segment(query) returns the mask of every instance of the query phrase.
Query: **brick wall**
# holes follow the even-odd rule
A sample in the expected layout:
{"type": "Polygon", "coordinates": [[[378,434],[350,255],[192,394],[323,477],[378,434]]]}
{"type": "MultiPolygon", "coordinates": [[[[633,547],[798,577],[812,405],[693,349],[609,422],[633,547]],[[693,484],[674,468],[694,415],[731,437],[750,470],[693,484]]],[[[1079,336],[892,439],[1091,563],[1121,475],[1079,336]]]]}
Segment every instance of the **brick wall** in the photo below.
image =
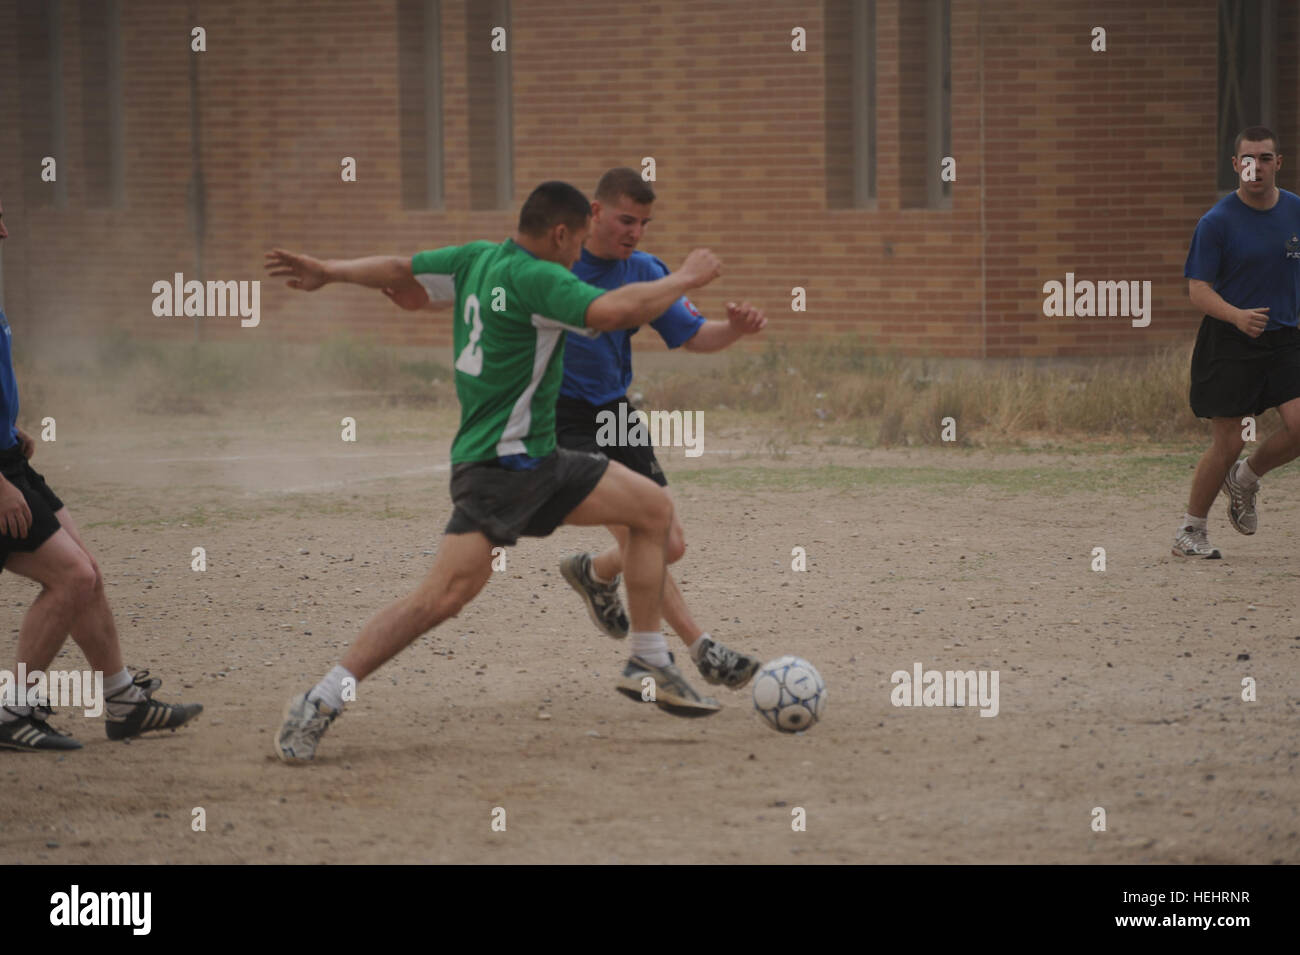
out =
{"type": "MultiPolygon", "coordinates": [[[[519,201],[541,179],[566,178],[590,193],[604,168],[656,159],[659,202],[643,247],[675,265],[693,245],[710,245],[725,258],[726,278],[697,297],[706,315],[721,316],[724,301],[744,296],[767,307],[772,337],[856,336],[884,350],[960,356],[1116,354],[1187,339],[1198,318],[1187,306],[1182,266],[1194,221],[1214,202],[1216,7],[1214,0],[952,1],[952,151],[958,165],[950,209],[917,208],[924,143],[914,59],[916,3],[877,0],[878,201],[872,209],[827,208],[827,59],[821,1],[669,0],[629,9],[600,0],[514,0],[510,33],[515,197],[509,209],[482,210],[482,165],[470,163],[471,101],[466,2],[442,0],[444,205],[437,210],[403,209],[395,2],[252,0],[197,3],[208,52],[190,54],[188,5],[159,0],[123,2],[126,196],[122,209],[91,208],[87,183],[96,181],[87,150],[81,27],[76,0],[62,4],[66,206],[56,208],[34,162],[48,151],[48,119],[32,106],[47,96],[25,2],[0,4],[0,60],[25,75],[0,85],[0,115],[20,118],[0,135],[0,191],[12,237],[3,248],[6,307],[14,328],[62,334],[90,326],[160,337],[192,337],[190,321],[153,317],[151,284],[181,271],[187,278],[258,279],[263,251],[275,245],[336,257],[392,253],[511,234],[519,201]],[[1044,318],[1042,284],[1069,271],[1082,279],[1150,279],[1155,297],[1151,328],[1134,330],[1125,319],[1044,318]],[[198,276],[187,196],[191,177],[190,64],[198,55],[201,151],[206,187],[205,275],[198,276]],[[1108,31],[1108,52],[1090,52],[1090,30],[1099,24],[1108,31]],[[791,52],[791,27],[808,29],[808,53],[791,52]],[[343,156],[356,157],[359,182],[339,180],[343,156]],[[790,312],[790,289],[808,290],[808,312],[790,312]]],[[[259,330],[239,330],[237,320],[208,320],[204,337],[315,341],[343,331],[391,343],[447,344],[449,313],[405,313],[364,289],[339,288],[308,296],[266,283],[259,330]]],[[[1300,158],[1300,11],[1283,3],[1278,57],[1283,147],[1300,158]]],[[[1297,190],[1294,161],[1284,170],[1283,187],[1297,190]]]]}

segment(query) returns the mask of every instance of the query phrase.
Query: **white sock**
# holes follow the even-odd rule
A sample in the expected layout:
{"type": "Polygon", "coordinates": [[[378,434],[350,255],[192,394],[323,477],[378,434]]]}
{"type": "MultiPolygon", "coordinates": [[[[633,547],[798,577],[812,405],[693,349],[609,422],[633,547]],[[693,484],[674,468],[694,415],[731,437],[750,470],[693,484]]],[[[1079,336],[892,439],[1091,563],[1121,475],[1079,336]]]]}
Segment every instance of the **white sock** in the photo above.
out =
{"type": "Polygon", "coordinates": [[[1183,527],[1190,527],[1197,530],[1207,530],[1207,518],[1203,517],[1199,518],[1193,516],[1189,513],[1185,513],[1180,529],[1183,527]]]}
{"type": "Polygon", "coordinates": [[[104,695],[106,699],[106,714],[108,718],[120,720],[129,716],[139,703],[147,699],[141,689],[135,686],[128,671],[124,667],[119,673],[105,677],[104,688],[104,695]]]}
{"type": "Polygon", "coordinates": [[[1259,477],[1251,470],[1247,459],[1240,462],[1237,469],[1236,482],[1248,486],[1259,482],[1259,477]]]}
{"type": "Polygon", "coordinates": [[[119,673],[110,676],[106,675],[104,681],[104,693],[106,698],[114,696],[131,686],[134,692],[123,693],[122,699],[137,702],[145,698],[143,692],[133,686],[133,681],[127,669],[123,668],[119,673]]]}
{"type": "MultiPolygon", "coordinates": [[[[31,716],[33,711],[33,705],[0,705],[0,722],[11,722],[31,716]]],[[[27,689],[27,698],[31,701],[34,687],[30,685],[27,689]]],[[[37,703],[43,703],[43,700],[36,700],[37,703]]]]}
{"type": "Polygon", "coordinates": [[[694,661],[698,662],[704,646],[703,640],[710,637],[709,632],[704,632],[693,642],[689,644],[687,648],[690,655],[694,661]]]}
{"type": "Polygon", "coordinates": [[[341,665],[336,665],[308,694],[308,700],[323,703],[336,711],[341,711],[344,705],[343,694],[343,679],[352,679],[354,688],[356,683],[355,677],[341,665]]]}
{"type": "Polygon", "coordinates": [[[628,637],[630,644],[632,655],[637,656],[653,666],[660,667],[667,666],[671,661],[669,655],[667,643],[662,631],[646,632],[630,631],[628,637]]]}

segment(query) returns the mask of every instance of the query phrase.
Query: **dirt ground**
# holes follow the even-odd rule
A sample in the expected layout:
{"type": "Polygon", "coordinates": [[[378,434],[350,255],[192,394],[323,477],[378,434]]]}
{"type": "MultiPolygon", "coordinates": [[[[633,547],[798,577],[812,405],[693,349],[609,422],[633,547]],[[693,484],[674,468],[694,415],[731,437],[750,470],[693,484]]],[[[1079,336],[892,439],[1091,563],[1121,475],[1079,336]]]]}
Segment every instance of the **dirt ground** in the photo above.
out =
{"type": "MultiPolygon", "coordinates": [[[[1191,449],[1025,453],[929,449],[883,451],[772,442],[718,414],[708,421],[704,457],[663,452],[689,545],[675,572],[695,614],[720,640],[768,659],[794,652],[817,664],[830,687],[826,718],[805,735],[781,736],[761,724],[745,692],[717,691],[726,709],[708,720],[682,720],[612,691],[627,650],[595,630],[555,567],[571,551],[605,546],[603,531],[570,529],[519,545],[476,602],[367,680],[309,767],[282,766],[271,753],[284,702],[332,667],[368,616],[414,586],[430,563],[449,512],[447,454],[453,423],[445,411],[394,409],[341,399],[298,410],[120,418],[111,428],[68,419],[32,462],[64,497],[105,571],[128,662],[164,678],[160,698],[202,701],[206,712],[182,731],[111,744],[97,721],[66,711],[57,722],[87,745],[66,757],[0,752],[0,862],[123,863],[731,862],[1260,863],[1300,861],[1300,634],[1295,595],[1300,563],[1300,471],[1270,476],[1261,500],[1261,533],[1250,539],[1233,533],[1217,503],[1210,530],[1227,559],[1186,564],[1168,553],[1195,457],[1191,449]],[[890,674],[923,668],[998,670],[1001,712],[986,719],[973,708],[892,706],[890,674]],[[338,420],[356,415],[359,441],[342,443],[338,420]],[[791,570],[793,547],[807,548],[807,572],[791,570]],[[190,570],[193,547],[206,548],[207,571],[190,570]],[[1242,701],[1242,678],[1256,680],[1258,702],[1242,701]],[[1106,571],[1091,570],[1093,547],[1106,548],[1106,571]],[[206,832],[191,829],[194,808],[206,811],[206,832]],[[806,832],[791,829],[795,808],[806,811],[806,832]],[[491,829],[495,807],[505,809],[506,831],[491,829]],[[1093,831],[1094,807],[1105,809],[1106,831],[1093,831]]],[[[7,574],[0,578],[6,668],[33,585],[7,574]]],[[[55,666],[80,669],[85,661],[70,641],[55,666]]]]}

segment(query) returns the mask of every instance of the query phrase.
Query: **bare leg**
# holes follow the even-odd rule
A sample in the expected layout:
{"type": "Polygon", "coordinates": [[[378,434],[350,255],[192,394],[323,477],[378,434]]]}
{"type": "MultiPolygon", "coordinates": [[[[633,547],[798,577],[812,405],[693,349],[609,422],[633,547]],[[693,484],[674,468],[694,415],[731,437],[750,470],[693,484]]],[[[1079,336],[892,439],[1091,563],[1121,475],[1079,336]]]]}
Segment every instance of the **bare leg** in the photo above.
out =
{"type": "Polygon", "coordinates": [[[61,524],[81,548],[95,571],[95,586],[90,602],[74,620],[70,631],[73,639],[83,651],[91,668],[109,675],[119,673],[125,666],[115,622],[107,599],[102,572],[81,537],[78,527],[66,506],[55,514],[61,524]]]}
{"type": "MultiPolygon", "coordinates": [[[[689,648],[704,632],[691,615],[682,594],[669,571],[665,576],[662,611],[663,617],[689,648]]],[[[617,546],[609,549],[593,559],[593,569],[604,579],[609,580],[622,571],[622,561],[621,550],[627,545],[627,528],[612,524],[608,529],[618,542],[617,546]]],[[[671,564],[684,553],[683,532],[674,512],[673,527],[669,540],[668,557],[671,564]]]]}
{"type": "Polygon", "coordinates": [[[1187,512],[1194,517],[1202,518],[1206,517],[1220,489],[1229,469],[1237,459],[1243,446],[1240,419],[1236,418],[1211,418],[1213,442],[1200,459],[1194,477],[1188,504],[1187,512]]]}
{"type": "Polygon", "coordinates": [[[492,544],[481,532],[445,535],[429,574],[413,593],[384,608],[367,623],[340,663],[360,681],[373,672],[419,637],[445,620],[456,616],[480,591],[491,575],[492,544]]]}
{"type": "Polygon", "coordinates": [[[1278,411],[1282,418],[1283,427],[1274,432],[1247,460],[1252,472],[1261,477],[1268,472],[1293,460],[1300,455],[1300,397],[1278,407],[1278,411]]]}
{"type": "MultiPolygon", "coordinates": [[[[33,553],[12,553],[5,564],[6,569],[39,583],[43,588],[25,616],[20,627],[16,661],[26,664],[28,671],[46,670],[56,657],[70,631],[95,603],[95,594],[102,591],[97,568],[69,531],[62,527],[33,553]]],[[[102,652],[90,663],[93,668],[103,670],[105,662],[111,663],[102,652]]]]}
{"type": "Polygon", "coordinates": [[[630,621],[633,631],[652,632],[661,629],[665,571],[665,552],[673,521],[673,508],[670,496],[657,483],[612,461],[597,486],[566,519],[565,523],[583,526],[620,524],[626,527],[628,538],[623,561],[627,587],[630,621]]]}

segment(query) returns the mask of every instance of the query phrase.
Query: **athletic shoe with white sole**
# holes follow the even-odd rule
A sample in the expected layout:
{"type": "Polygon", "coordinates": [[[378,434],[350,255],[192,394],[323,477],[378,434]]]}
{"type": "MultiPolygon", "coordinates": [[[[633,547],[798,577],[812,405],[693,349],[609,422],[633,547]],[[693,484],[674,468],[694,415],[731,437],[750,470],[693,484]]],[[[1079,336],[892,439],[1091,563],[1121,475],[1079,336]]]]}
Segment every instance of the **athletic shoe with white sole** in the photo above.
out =
{"type": "Polygon", "coordinates": [[[701,637],[702,647],[696,665],[702,677],[711,685],[724,685],[731,689],[739,689],[747,684],[761,665],[761,661],[754,657],[737,652],[709,637],[701,637]]]}
{"type": "Polygon", "coordinates": [[[45,720],[52,711],[47,707],[34,706],[30,715],[15,720],[0,722],[0,748],[22,751],[69,751],[83,748],[82,744],[69,735],[53,728],[45,720]]]}
{"type": "Polygon", "coordinates": [[[302,693],[291,700],[284,710],[284,722],[275,740],[276,753],[282,761],[289,763],[305,763],[314,759],[316,749],[323,735],[340,711],[332,708],[323,702],[308,700],[307,693],[302,693]]]}
{"type": "Polygon", "coordinates": [[[1193,558],[1220,559],[1221,555],[1220,551],[1209,544],[1207,530],[1194,528],[1189,525],[1179,529],[1171,552],[1176,556],[1193,558]]]}
{"type": "Polygon", "coordinates": [[[674,656],[669,653],[670,663],[664,667],[655,667],[637,655],[629,657],[615,689],[632,699],[643,702],[653,702],[660,708],[673,715],[685,717],[698,717],[712,715],[723,707],[714,699],[700,696],[687,682],[675,665],[674,656]],[[646,683],[647,678],[654,682],[646,683]]]}
{"type": "Polygon", "coordinates": [[[592,576],[591,554],[581,553],[565,559],[560,566],[561,575],[582,597],[587,606],[591,618],[597,627],[609,636],[618,639],[626,637],[629,629],[629,621],[620,596],[619,587],[622,577],[621,573],[609,584],[598,583],[592,576]]]}
{"type": "Polygon", "coordinates": [[[1233,527],[1241,534],[1252,535],[1256,533],[1258,522],[1256,506],[1256,498],[1259,488],[1259,482],[1248,485],[1237,481],[1237,474],[1242,462],[1238,460],[1229,470],[1221,488],[1228,497],[1228,516],[1233,527]]]}
{"type": "MultiPolygon", "coordinates": [[[[156,686],[132,682],[146,695],[144,699],[135,704],[132,710],[125,717],[114,717],[110,712],[106,713],[105,727],[108,738],[115,741],[135,737],[147,732],[176,729],[203,711],[203,705],[198,703],[178,704],[165,703],[151,698],[156,686]]],[[[109,697],[107,702],[112,703],[115,697],[109,697]]]]}

